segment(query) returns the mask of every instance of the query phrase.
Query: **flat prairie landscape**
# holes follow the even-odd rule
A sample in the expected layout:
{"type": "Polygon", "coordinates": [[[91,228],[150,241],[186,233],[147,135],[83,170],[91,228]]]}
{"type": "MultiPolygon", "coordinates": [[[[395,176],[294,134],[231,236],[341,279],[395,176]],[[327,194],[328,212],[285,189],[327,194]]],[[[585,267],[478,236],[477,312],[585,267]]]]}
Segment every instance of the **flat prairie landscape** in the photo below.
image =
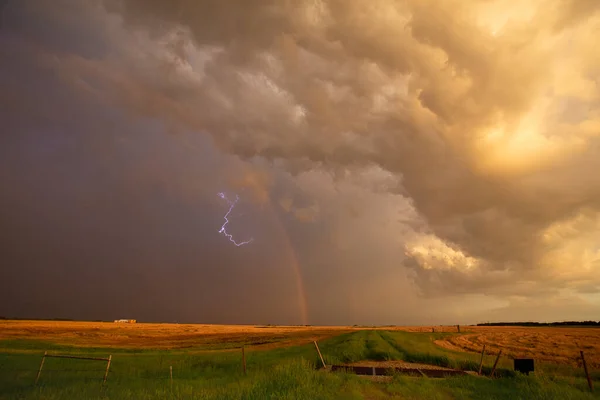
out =
{"type": "Polygon", "coordinates": [[[122,323],[99,322],[18,321],[4,320],[0,322],[0,399],[70,399],[74,398],[125,399],[281,399],[545,399],[599,399],[600,393],[590,393],[578,355],[584,349],[593,380],[600,380],[598,369],[600,332],[598,328],[496,327],[461,326],[459,334],[456,326],[414,327],[350,327],[274,326],[122,323]],[[344,372],[326,372],[312,341],[318,342],[326,366],[341,364],[371,366],[403,365],[415,368],[435,367],[468,371],[467,375],[441,379],[393,375],[386,379],[368,379],[344,372]],[[36,379],[44,351],[55,354],[105,358],[111,355],[112,359],[106,385],[101,385],[107,362],[47,358],[37,384],[36,379]],[[536,372],[528,377],[512,371],[512,357],[532,357],[536,359],[536,372]],[[488,379],[499,350],[503,351],[494,379],[488,379]],[[477,376],[483,343],[487,349],[482,368],[483,377],[477,376]]]}
{"type": "MultiPolygon", "coordinates": [[[[221,349],[239,347],[240,343],[265,348],[299,345],[349,332],[365,329],[429,333],[433,330],[438,333],[456,333],[456,326],[408,327],[294,326],[224,325],[156,323],[133,323],[60,321],[0,320],[0,340],[27,339],[49,342],[60,345],[68,345],[121,348],[170,349],[202,348],[221,349]]],[[[435,345],[454,351],[480,353],[484,343],[488,354],[497,354],[500,349],[507,358],[533,358],[537,361],[577,366],[581,364],[580,349],[585,352],[588,365],[593,368],[600,368],[600,328],[573,327],[461,326],[461,335],[449,335],[434,341],[435,345]]]]}
{"type": "Polygon", "coordinates": [[[354,328],[347,327],[272,326],[236,325],[225,325],[154,323],[132,323],[61,321],[24,321],[7,320],[0,322],[0,340],[15,339],[31,339],[61,344],[101,347],[108,346],[115,348],[144,348],[167,349],[187,348],[210,345],[211,347],[224,348],[241,342],[254,346],[279,344],[284,345],[301,344],[347,332],[354,328]]]}
{"type": "MultiPolygon", "coordinates": [[[[0,340],[15,339],[31,339],[61,344],[98,347],[107,346],[118,348],[155,348],[166,349],[187,348],[208,345],[221,348],[243,342],[254,346],[278,344],[279,346],[306,343],[352,331],[370,329],[400,330],[410,332],[431,332],[432,327],[379,327],[335,326],[290,326],[268,325],[222,325],[200,324],[148,323],[125,323],[101,322],[17,320],[0,320],[0,340]]],[[[435,327],[435,332],[456,332],[456,326],[449,327],[435,327]]]]}

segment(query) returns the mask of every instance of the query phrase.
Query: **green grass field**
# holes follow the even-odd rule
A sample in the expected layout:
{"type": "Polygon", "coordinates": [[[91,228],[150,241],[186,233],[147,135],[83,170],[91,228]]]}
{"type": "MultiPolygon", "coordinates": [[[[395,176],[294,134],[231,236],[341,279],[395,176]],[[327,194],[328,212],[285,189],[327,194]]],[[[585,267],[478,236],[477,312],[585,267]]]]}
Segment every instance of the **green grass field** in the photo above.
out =
{"type": "MultiPolygon", "coordinates": [[[[571,368],[536,364],[536,375],[528,377],[512,373],[510,359],[501,360],[498,379],[470,376],[441,379],[394,376],[389,382],[374,382],[366,378],[344,373],[332,373],[317,369],[320,362],[313,345],[307,345],[261,350],[246,348],[247,374],[242,373],[241,351],[237,349],[224,349],[217,343],[185,349],[171,350],[90,348],[61,346],[45,342],[29,340],[0,341],[0,399],[288,399],[537,399],[589,399],[600,398],[600,393],[590,394],[582,372],[571,368]],[[47,358],[38,385],[33,385],[43,352],[104,357],[113,354],[107,385],[101,385],[106,363],[95,361],[47,358]],[[168,369],[173,366],[173,382],[171,387],[168,369]]],[[[366,330],[341,335],[321,341],[320,347],[327,364],[351,362],[365,360],[403,360],[471,370],[478,369],[479,355],[449,351],[435,346],[433,340],[441,338],[448,333],[413,333],[394,331],[370,331],[366,330]]],[[[494,356],[487,356],[484,363],[488,372],[494,360],[494,356]]],[[[594,373],[594,379],[600,379],[600,374],[594,373]]]]}

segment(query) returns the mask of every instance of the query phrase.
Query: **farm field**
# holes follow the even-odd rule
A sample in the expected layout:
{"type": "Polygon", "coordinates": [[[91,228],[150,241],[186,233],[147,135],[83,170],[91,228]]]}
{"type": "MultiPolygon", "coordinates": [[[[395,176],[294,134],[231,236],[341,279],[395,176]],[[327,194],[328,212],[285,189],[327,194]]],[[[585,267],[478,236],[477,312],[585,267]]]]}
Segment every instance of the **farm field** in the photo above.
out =
{"type": "Polygon", "coordinates": [[[66,344],[70,345],[121,348],[145,348],[168,349],[183,348],[224,349],[232,347],[239,347],[239,342],[254,345],[285,345],[305,343],[349,331],[349,327],[265,326],[239,325],[168,324],[144,323],[85,322],[57,321],[21,321],[7,320],[0,322],[0,340],[21,339],[32,339],[38,341],[45,341],[55,344],[66,344]]]}
{"type": "MultiPolygon", "coordinates": [[[[460,327],[466,333],[431,332],[431,328],[406,327],[369,329],[354,327],[276,327],[156,324],[132,324],[26,321],[2,321],[0,325],[0,399],[336,399],[600,399],[600,393],[590,394],[582,369],[556,352],[556,362],[547,361],[536,363],[536,373],[528,377],[514,374],[510,357],[501,357],[497,379],[470,375],[443,379],[392,376],[389,380],[375,380],[350,374],[325,372],[311,340],[318,340],[326,365],[397,360],[474,371],[478,370],[479,358],[476,347],[485,340],[497,339],[502,332],[493,327],[460,327]],[[101,385],[106,366],[106,362],[47,358],[37,387],[34,383],[44,351],[50,354],[65,354],[112,358],[107,384],[101,385]],[[247,374],[242,372],[242,344],[245,348],[247,374]]],[[[528,328],[532,343],[539,340],[538,348],[550,347],[562,335],[572,335],[583,343],[597,344],[596,329],[548,328],[528,328]]],[[[496,355],[488,353],[484,360],[484,374],[489,374],[496,355]]],[[[503,328],[507,350],[510,343],[509,332],[521,328],[503,328]]],[[[594,380],[600,380],[597,369],[592,371],[594,380]]],[[[588,356],[596,357],[591,348],[588,356]]]]}
{"type": "Polygon", "coordinates": [[[596,369],[600,368],[600,328],[571,327],[480,327],[468,327],[469,334],[457,335],[436,341],[437,345],[450,349],[474,352],[480,352],[483,345],[486,344],[486,351],[497,353],[501,348],[505,355],[515,358],[533,358],[540,361],[576,366],[581,364],[579,350],[585,351],[588,366],[596,369]]]}

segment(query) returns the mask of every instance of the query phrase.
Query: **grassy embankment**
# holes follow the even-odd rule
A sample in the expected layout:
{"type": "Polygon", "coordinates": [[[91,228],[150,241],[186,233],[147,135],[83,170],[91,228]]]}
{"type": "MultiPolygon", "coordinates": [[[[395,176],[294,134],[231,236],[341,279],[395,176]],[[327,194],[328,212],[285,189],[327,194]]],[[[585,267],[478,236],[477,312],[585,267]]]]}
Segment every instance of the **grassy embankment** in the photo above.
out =
{"type": "MultiPolygon", "coordinates": [[[[244,376],[241,369],[241,351],[223,350],[222,344],[204,342],[198,346],[185,349],[115,349],[67,346],[32,340],[0,340],[0,398],[5,399],[259,399],[530,399],[587,399],[600,398],[600,394],[589,394],[585,379],[580,371],[565,366],[560,368],[536,365],[536,376],[516,376],[510,372],[511,361],[504,359],[500,364],[502,378],[492,379],[470,376],[441,379],[433,379],[396,376],[389,382],[374,382],[357,376],[340,373],[328,373],[314,369],[320,362],[312,344],[259,350],[246,349],[248,374],[244,376]],[[45,350],[56,353],[80,354],[102,357],[112,354],[113,359],[106,388],[100,389],[105,363],[47,358],[38,387],[33,385],[41,357],[45,350]],[[173,384],[171,388],[169,377],[169,366],[173,367],[173,384]]],[[[321,340],[320,346],[327,364],[372,360],[396,359],[477,370],[479,355],[439,348],[432,342],[447,337],[449,333],[418,333],[378,331],[359,331],[321,340]]],[[[486,372],[493,363],[494,355],[485,358],[486,372]]],[[[242,341],[228,346],[242,345],[242,341]]],[[[594,379],[600,379],[600,374],[596,373],[594,379]]]]}

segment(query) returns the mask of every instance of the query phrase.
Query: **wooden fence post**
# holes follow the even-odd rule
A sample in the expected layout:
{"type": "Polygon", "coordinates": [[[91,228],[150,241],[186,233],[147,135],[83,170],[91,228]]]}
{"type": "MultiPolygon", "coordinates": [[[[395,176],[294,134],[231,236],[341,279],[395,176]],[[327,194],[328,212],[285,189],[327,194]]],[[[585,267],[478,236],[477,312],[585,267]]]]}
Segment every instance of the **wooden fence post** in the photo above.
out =
{"type": "Polygon", "coordinates": [[[318,353],[322,363],[323,367],[326,368],[326,365],[323,358],[317,343],[316,341],[313,341],[318,353]]]}
{"type": "Polygon", "coordinates": [[[107,365],[103,380],[103,384],[105,384],[106,383],[109,370],[111,362],[112,356],[113,355],[109,355],[107,362],[107,365]]]}
{"type": "Polygon", "coordinates": [[[242,346],[242,361],[243,373],[246,374],[246,363],[245,350],[245,346],[242,346]]]}
{"type": "Polygon", "coordinates": [[[173,370],[171,365],[170,368],[170,384],[171,390],[172,392],[173,384],[173,370]]]}
{"type": "Polygon", "coordinates": [[[456,325],[457,328],[457,332],[460,333],[460,325],[456,325]]]}
{"type": "Polygon", "coordinates": [[[486,346],[484,343],[481,354],[481,358],[479,367],[478,371],[478,375],[481,375],[483,362],[484,358],[485,350],[486,346]]]}
{"type": "Polygon", "coordinates": [[[41,373],[44,363],[45,359],[47,355],[47,351],[45,351],[39,368],[38,373],[36,377],[35,383],[37,386],[38,381],[40,377],[41,373]]]}
{"type": "Polygon", "coordinates": [[[493,377],[495,373],[497,365],[499,361],[500,357],[502,353],[502,350],[500,350],[494,363],[492,370],[490,374],[490,377],[493,377]]]}
{"type": "Polygon", "coordinates": [[[593,392],[593,384],[588,370],[586,361],[584,356],[584,352],[582,351],[580,351],[580,353],[582,360],[583,365],[589,387],[591,392],[593,392]]]}

